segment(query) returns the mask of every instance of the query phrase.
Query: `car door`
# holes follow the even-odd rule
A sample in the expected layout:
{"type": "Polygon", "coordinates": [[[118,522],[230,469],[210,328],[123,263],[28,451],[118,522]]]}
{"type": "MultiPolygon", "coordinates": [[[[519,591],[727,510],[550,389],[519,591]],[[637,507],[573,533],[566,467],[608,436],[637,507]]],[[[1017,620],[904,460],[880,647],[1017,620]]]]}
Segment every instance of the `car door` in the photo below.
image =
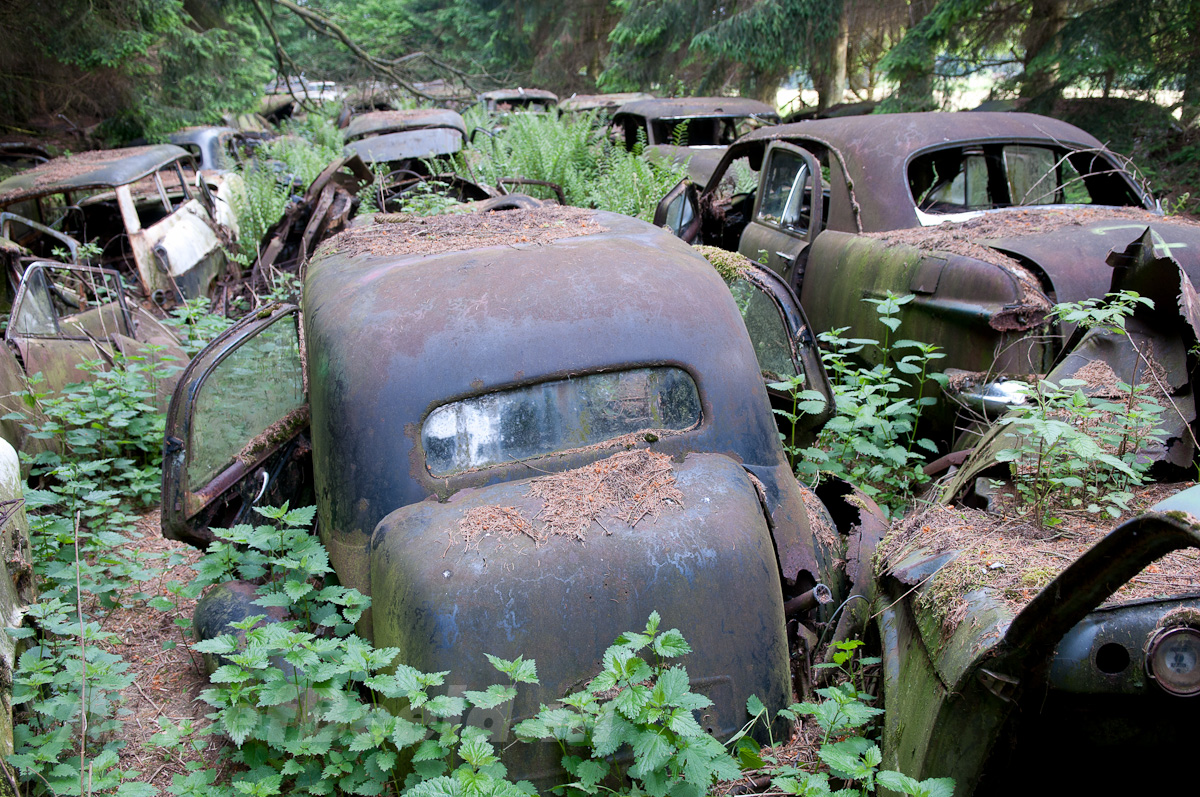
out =
{"type": "Polygon", "coordinates": [[[162,522],[164,536],[204,548],[213,538],[209,529],[253,521],[253,505],[278,505],[287,499],[294,506],[312,503],[311,449],[307,434],[309,414],[304,363],[299,340],[298,307],[286,304],[271,306],[249,316],[217,338],[193,359],[178,383],[168,412],[164,446],[162,522]]]}
{"type": "Polygon", "coordinates": [[[802,283],[805,250],[824,226],[826,205],[825,188],[818,160],[808,151],[784,142],[773,142],[766,150],[763,169],[752,215],[740,239],[739,252],[753,261],[761,262],[764,255],[767,267],[784,276],[790,286],[797,287],[802,283]]]}
{"type": "Polygon", "coordinates": [[[119,275],[113,270],[48,263],[34,263],[26,271],[18,288],[5,338],[9,345],[19,355],[26,375],[43,374],[37,390],[55,392],[70,384],[84,381],[89,377],[77,368],[86,361],[105,360],[111,364],[116,336],[133,337],[132,326],[119,275]]]}
{"type": "Polygon", "coordinates": [[[780,430],[793,445],[809,445],[833,412],[834,404],[831,386],[823,366],[813,333],[795,293],[778,274],[758,264],[750,264],[727,282],[743,318],[758,359],[761,374],[766,384],[780,430]],[[806,390],[816,391],[825,399],[824,409],[797,413],[796,393],[806,390]],[[783,383],[792,383],[793,389],[770,387],[783,383]],[[799,416],[793,425],[787,414],[799,416]]]}

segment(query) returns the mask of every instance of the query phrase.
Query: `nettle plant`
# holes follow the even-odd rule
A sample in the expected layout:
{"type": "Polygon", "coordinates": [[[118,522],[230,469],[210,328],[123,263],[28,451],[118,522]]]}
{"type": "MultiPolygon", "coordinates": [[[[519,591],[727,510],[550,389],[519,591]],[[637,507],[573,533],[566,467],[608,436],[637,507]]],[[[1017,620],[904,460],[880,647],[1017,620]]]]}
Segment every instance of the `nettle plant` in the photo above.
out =
{"type": "Polygon", "coordinates": [[[1127,511],[1132,489],[1144,484],[1152,461],[1143,453],[1148,446],[1162,443],[1164,431],[1160,426],[1164,409],[1152,395],[1155,379],[1150,362],[1128,334],[1125,324],[1138,305],[1153,307],[1152,301],[1129,290],[1107,295],[1105,299],[1059,304],[1052,311],[1059,319],[1126,338],[1138,355],[1133,384],[1117,380],[1114,397],[1090,397],[1083,391],[1089,384],[1081,379],[1040,380],[1022,387],[1026,403],[1015,407],[999,421],[1011,446],[996,453],[997,461],[1011,463],[1014,485],[1022,504],[1043,527],[1062,523],[1055,513],[1061,509],[1082,509],[1116,518],[1127,511]],[[1138,375],[1150,378],[1139,382],[1138,375]]]}
{"type": "Polygon", "coordinates": [[[614,790],[607,780],[612,773],[620,785],[618,792],[656,797],[701,797],[717,781],[740,777],[741,769],[725,747],[702,729],[692,713],[713,705],[709,697],[691,692],[687,670],[681,665],[667,666],[666,661],[692,652],[678,628],[660,632],[660,616],[653,612],[643,632],[622,634],[604,654],[601,672],[583,690],[564,697],[558,707],[543,707],[537,716],[517,724],[513,730],[519,739],[554,741],[561,747],[563,767],[572,778],[565,793],[593,795],[614,790]],[[623,771],[613,766],[613,758],[625,752],[631,755],[633,764],[623,771]]]}
{"type": "MultiPolygon", "coordinates": [[[[488,655],[500,681],[480,690],[450,691],[448,672],[425,673],[399,662],[396,648],[377,649],[352,631],[370,601],[355,591],[324,582],[331,570],[322,545],[307,531],[314,510],[285,508],[257,510],[269,522],[220,532],[196,567],[193,591],[234,578],[254,581],[264,613],[231,624],[232,632],[194,645],[195,649],[220,661],[202,698],[215,709],[205,732],[162,720],[156,744],[175,747],[205,733],[223,733],[236,745],[230,759],[240,766],[229,784],[217,783],[215,770],[195,762],[187,775],[175,776],[170,792],[178,797],[271,797],[278,794],[392,794],[419,797],[527,797],[536,793],[530,782],[512,782],[488,731],[467,721],[474,708],[504,716],[500,727],[508,727],[519,684],[537,684],[536,664],[519,656],[511,661],[488,655]]],[[[748,701],[749,722],[725,746],[701,729],[694,713],[712,705],[708,697],[692,692],[688,672],[677,660],[693,651],[678,629],[662,630],[659,614],[652,613],[642,631],[623,633],[604,654],[600,671],[585,687],[513,726],[515,743],[558,744],[566,781],[553,791],[569,796],[614,794],[697,797],[710,793],[717,781],[740,778],[746,768],[777,770],[781,788],[800,794],[868,794],[879,784],[911,794],[941,797],[940,781],[917,782],[896,773],[878,772],[878,747],[858,738],[878,713],[858,686],[866,660],[854,661],[855,643],[843,643],[834,663],[851,677],[850,683],[821,691],[822,701],[795,705],[779,714],[791,722],[807,715],[828,726],[821,757],[829,771],[814,775],[780,763],[748,735],[757,722],[770,722],[767,710],[756,697],[748,701]],[[818,790],[840,779],[850,791],[818,790]]]]}
{"type": "MultiPolygon", "coordinates": [[[[927,453],[937,453],[933,442],[916,434],[922,411],[937,401],[928,394],[931,382],[945,388],[946,376],[931,369],[945,355],[933,345],[906,339],[892,339],[900,327],[899,310],[915,297],[890,295],[882,299],[864,299],[875,307],[878,321],[884,328],[882,339],[843,337],[848,327],[820,334],[823,362],[830,375],[835,399],[835,416],[826,423],[814,447],[789,450],[798,477],[811,484],[825,472],[852,482],[880,502],[891,514],[902,510],[917,487],[928,480],[921,467],[927,453]],[[867,367],[856,357],[868,347],[878,348],[877,364],[867,367]]],[[[793,391],[793,408],[775,411],[794,424],[804,413],[824,409],[824,401],[816,391],[798,390],[803,378],[772,384],[773,388],[793,391]]]]}

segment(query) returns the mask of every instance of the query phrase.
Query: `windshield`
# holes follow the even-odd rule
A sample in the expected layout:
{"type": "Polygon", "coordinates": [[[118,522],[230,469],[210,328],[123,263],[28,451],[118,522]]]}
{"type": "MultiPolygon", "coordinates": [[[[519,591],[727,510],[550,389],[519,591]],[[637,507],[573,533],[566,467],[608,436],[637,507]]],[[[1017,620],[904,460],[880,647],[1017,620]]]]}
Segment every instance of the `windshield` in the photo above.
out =
{"type": "Polygon", "coordinates": [[[1062,205],[1142,206],[1142,201],[1126,177],[1126,172],[1103,153],[1090,150],[1071,150],[1055,146],[1013,143],[954,146],[923,154],[913,159],[908,168],[909,187],[919,211],[933,215],[944,215],[1009,207],[1062,205]]]}

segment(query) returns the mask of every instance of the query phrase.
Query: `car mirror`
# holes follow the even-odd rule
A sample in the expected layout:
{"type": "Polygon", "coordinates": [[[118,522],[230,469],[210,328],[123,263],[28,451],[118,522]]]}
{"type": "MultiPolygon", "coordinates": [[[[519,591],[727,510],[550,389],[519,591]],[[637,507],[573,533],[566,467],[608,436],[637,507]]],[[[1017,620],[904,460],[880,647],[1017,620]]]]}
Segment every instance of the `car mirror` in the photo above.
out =
{"type": "Polygon", "coordinates": [[[666,228],[678,237],[690,243],[699,232],[700,223],[698,201],[695,186],[688,180],[683,180],[660,201],[655,213],[654,225],[666,228]]]}

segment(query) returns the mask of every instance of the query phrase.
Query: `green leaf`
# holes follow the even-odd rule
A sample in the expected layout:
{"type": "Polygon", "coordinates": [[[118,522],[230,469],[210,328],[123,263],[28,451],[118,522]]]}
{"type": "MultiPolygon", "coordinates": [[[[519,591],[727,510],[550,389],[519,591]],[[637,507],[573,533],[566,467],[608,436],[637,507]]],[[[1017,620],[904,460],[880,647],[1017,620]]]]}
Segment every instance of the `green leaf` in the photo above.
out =
{"type": "Polygon", "coordinates": [[[692,649],[678,629],[670,629],[655,639],[652,645],[654,652],[665,658],[673,658],[691,653],[692,649]]]}
{"type": "Polygon", "coordinates": [[[158,794],[158,790],[150,784],[138,782],[125,782],[119,785],[116,792],[117,797],[153,797],[158,794]]]}
{"type": "Polygon", "coordinates": [[[259,712],[253,708],[246,706],[239,706],[228,709],[221,714],[221,722],[231,740],[235,745],[240,747],[257,725],[259,718],[259,712]]]}

